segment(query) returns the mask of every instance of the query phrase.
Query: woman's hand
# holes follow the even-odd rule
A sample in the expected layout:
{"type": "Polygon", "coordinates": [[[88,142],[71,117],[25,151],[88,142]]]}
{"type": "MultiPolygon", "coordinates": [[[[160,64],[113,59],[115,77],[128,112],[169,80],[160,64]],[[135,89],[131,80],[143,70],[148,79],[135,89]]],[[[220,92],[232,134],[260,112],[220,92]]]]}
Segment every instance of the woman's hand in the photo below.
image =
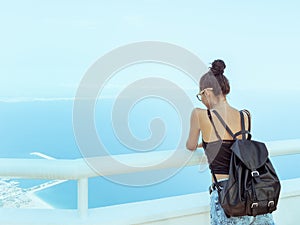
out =
{"type": "Polygon", "coordinates": [[[198,144],[197,147],[198,148],[203,148],[203,146],[202,142],[198,144]]]}

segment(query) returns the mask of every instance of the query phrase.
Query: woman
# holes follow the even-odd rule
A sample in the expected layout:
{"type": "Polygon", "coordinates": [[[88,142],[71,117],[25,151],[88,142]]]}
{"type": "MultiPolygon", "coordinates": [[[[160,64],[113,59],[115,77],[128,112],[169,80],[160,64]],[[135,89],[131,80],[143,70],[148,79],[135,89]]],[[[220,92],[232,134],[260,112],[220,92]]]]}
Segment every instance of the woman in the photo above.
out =
{"type": "MultiPolygon", "coordinates": [[[[229,81],[223,73],[226,66],[222,60],[215,60],[212,64],[212,66],[208,72],[201,77],[199,85],[200,90],[197,98],[208,108],[206,109],[195,108],[192,112],[190,123],[190,133],[186,145],[187,149],[193,151],[200,147],[204,148],[210,168],[215,174],[218,182],[224,182],[228,179],[229,167],[231,152],[230,148],[234,141],[230,135],[223,126],[212,111],[219,113],[230,129],[235,133],[241,130],[241,123],[239,110],[232,107],[227,101],[226,97],[230,91],[229,81]],[[202,142],[198,144],[200,133],[202,137],[202,142]]],[[[218,192],[213,184],[210,188],[211,192],[210,213],[211,225],[225,225],[230,224],[247,225],[251,224],[262,225],[273,225],[274,223],[271,214],[258,215],[255,218],[250,216],[233,217],[227,218],[223,210],[218,201],[218,192]]],[[[250,121],[246,111],[244,114],[245,123],[245,127],[250,127],[250,121]]],[[[240,135],[236,138],[242,138],[240,135]]],[[[212,181],[214,185],[214,181],[212,177],[212,181]]]]}

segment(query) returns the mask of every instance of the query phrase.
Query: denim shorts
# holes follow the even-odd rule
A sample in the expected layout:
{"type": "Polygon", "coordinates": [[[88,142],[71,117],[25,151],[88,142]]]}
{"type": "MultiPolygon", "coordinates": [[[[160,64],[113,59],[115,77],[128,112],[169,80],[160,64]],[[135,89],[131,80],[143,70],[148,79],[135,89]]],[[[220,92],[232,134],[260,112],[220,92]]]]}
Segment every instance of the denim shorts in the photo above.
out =
{"type": "Polygon", "coordinates": [[[213,190],[210,197],[211,197],[210,206],[211,210],[210,211],[210,224],[213,225],[275,225],[274,221],[273,220],[272,214],[268,214],[258,215],[255,217],[251,216],[247,216],[233,217],[227,218],[223,210],[223,209],[219,203],[217,190],[213,190]]]}

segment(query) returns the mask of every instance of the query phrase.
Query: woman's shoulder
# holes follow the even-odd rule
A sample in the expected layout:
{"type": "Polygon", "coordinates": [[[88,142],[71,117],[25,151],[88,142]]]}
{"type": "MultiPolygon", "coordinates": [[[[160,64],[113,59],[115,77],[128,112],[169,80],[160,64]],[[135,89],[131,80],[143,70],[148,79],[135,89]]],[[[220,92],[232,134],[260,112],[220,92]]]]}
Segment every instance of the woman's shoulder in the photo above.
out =
{"type": "Polygon", "coordinates": [[[197,107],[193,109],[193,113],[200,114],[198,115],[203,114],[205,113],[206,114],[207,113],[207,109],[199,108],[197,107]]]}
{"type": "Polygon", "coordinates": [[[233,108],[233,110],[237,113],[238,113],[242,112],[245,118],[247,117],[251,117],[250,111],[246,109],[238,110],[240,109],[233,108]]]}
{"type": "Polygon", "coordinates": [[[246,109],[242,109],[244,110],[240,110],[245,114],[243,115],[248,115],[246,116],[251,117],[250,111],[246,109]]]}
{"type": "Polygon", "coordinates": [[[250,111],[246,109],[239,109],[235,107],[231,106],[230,105],[230,109],[233,111],[234,111],[238,113],[243,112],[244,115],[250,115],[250,111]]]}
{"type": "Polygon", "coordinates": [[[207,115],[207,109],[200,108],[196,107],[198,108],[194,108],[192,112],[192,116],[193,115],[199,119],[201,120],[202,119],[205,117],[207,117],[208,113],[207,115]]]}

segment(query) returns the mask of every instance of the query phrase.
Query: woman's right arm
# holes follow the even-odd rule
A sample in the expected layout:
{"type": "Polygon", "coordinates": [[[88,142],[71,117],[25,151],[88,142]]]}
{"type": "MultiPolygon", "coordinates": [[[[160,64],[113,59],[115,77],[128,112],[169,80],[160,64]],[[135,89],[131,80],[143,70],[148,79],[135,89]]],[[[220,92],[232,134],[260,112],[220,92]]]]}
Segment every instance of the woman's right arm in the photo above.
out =
{"type": "Polygon", "coordinates": [[[195,108],[192,112],[190,120],[190,129],[188,138],[186,143],[186,147],[187,149],[192,151],[196,150],[199,145],[198,143],[200,134],[200,128],[198,114],[198,109],[195,108]]]}

